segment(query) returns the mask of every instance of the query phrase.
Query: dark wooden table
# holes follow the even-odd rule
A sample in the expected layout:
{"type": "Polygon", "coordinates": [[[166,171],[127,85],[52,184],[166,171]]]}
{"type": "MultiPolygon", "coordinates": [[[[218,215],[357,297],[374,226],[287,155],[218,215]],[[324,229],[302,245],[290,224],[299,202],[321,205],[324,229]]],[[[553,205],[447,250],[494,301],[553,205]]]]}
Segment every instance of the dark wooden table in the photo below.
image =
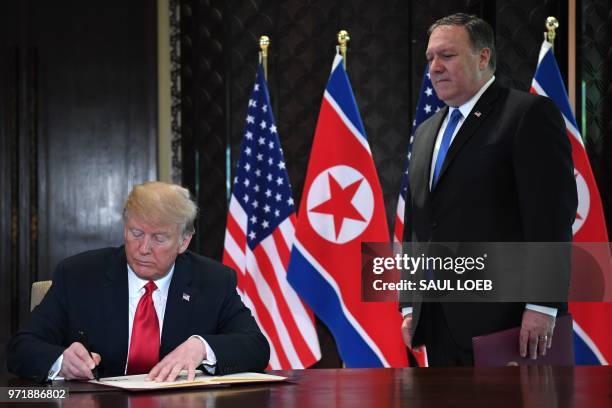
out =
{"type": "MultiPolygon", "coordinates": [[[[275,371],[271,373],[290,377],[291,381],[286,383],[232,386],[218,389],[131,393],[98,386],[74,382],[57,382],[51,386],[69,388],[70,397],[62,402],[62,406],[89,407],[107,406],[120,407],[187,407],[191,406],[256,408],[269,406],[276,407],[385,407],[389,406],[432,407],[438,406],[475,407],[517,407],[522,406],[545,407],[612,407],[612,367],[542,367],[391,369],[334,369],[275,371]]],[[[32,382],[9,377],[0,379],[0,386],[8,387],[35,386],[32,382]]]]}

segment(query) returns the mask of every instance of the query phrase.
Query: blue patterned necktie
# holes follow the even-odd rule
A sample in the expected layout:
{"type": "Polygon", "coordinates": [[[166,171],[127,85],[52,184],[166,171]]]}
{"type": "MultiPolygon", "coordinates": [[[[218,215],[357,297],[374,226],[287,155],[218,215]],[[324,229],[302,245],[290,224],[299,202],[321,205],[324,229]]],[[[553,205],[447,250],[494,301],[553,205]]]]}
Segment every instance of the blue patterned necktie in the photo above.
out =
{"type": "Polygon", "coordinates": [[[462,115],[459,109],[454,109],[451,115],[445,130],[443,134],[434,169],[434,173],[431,186],[431,191],[435,188],[446,156],[450,145],[452,136],[458,124],[462,117],[462,115]]]}

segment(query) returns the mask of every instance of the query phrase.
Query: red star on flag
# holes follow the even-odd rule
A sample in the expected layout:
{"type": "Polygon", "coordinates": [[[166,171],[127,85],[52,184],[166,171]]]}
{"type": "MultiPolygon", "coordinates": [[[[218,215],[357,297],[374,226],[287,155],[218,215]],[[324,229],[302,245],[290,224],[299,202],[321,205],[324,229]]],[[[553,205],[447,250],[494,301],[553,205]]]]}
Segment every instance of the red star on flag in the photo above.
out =
{"type": "Polygon", "coordinates": [[[337,240],[340,233],[343,222],[345,218],[354,219],[360,221],[366,221],[351,202],[363,179],[362,178],[350,184],[343,188],[329,172],[328,177],[331,197],[327,200],[310,210],[312,212],[331,214],[334,219],[335,234],[337,240]]]}

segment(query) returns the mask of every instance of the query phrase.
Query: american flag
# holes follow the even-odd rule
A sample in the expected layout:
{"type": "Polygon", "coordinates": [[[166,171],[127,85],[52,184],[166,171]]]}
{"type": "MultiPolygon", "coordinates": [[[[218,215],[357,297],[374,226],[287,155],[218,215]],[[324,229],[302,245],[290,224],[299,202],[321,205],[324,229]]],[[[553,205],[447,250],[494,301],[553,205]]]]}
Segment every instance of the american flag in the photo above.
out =
{"type": "Polygon", "coordinates": [[[415,132],[419,125],[446,105],[438,99],[430,79],[428,71],[428,67],[426,67],[421,86],[415,116],[413,120],[411,134],[409,142],[408,150],[401,182],[400,195],[399,193],[393,236],[394,242],[402,242],[402,237],[404,226],[404,216],[405,204],[408,188],[408,175],[412,146],[415,132]]]}
{"type": "Polygon", "coordinates": [[[296,219],[294,202],[285,162],[271,108],[267,85],[260,65],[257,72],[255,85],[248,105],[245,130],[233,183],[233,189],[230,201],[225,240],[223,263],[238,271],[238,289],[244,302],[250,309],[271,346],[270,369],[291,369],[308,367],[320,359],[321,354],[312,314],[285,279],[295,232],[296,219]]]}

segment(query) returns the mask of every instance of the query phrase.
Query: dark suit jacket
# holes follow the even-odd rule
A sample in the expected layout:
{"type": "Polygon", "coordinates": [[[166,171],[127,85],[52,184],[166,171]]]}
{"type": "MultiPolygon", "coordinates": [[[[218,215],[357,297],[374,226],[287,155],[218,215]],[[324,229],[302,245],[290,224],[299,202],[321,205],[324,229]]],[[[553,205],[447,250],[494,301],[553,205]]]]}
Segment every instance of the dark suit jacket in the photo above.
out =
{"type": "MultiPolygon", "coordinates": [[[[570,242],[572,238],[572,224],[576,215],[577,199],[570,145],[560,112],[550,99],[498,86],[497,80],[483,94],[456,135],[448,151],[436,187],[430,192],[429,183],[433,150],[436,138],[448,109],[443,109],[421,125],[416,131],[409,172],[410,180],[409,196],[406,201],[404,241],[420,242],[570,242]]],[[[442,303],[444,316],[457,344],[466,349],[471,348],[471,337],[520,325],[524,304],[508,303],[475,304],[471,303],[442,303]]],[[[422,344],[426,339],[427,313],[427,304],[414,304],[413,344],[422,344]]],[[[569,286],[569,269],[559,272],[559,279],[566,280],[569,286]]],[[[548,304],[563,309],[565,304],[548,304]]]]}
{"type": "MultiPolygon", "coordinates": [[[[7,352],[9,371],[21,376],[44,382],[52,365],[68,346],[79,339],[77,332],[82,329],[86,333],[92,350],[100,354],[102,358],[99,370],[101,376],[123,375],[127,358],[128,338],[128,282],[127,263],[124,247],[88,251],[64,260],[58,266],[54,274],[52,286],[40,305],[33,310],[30,322],[10,339],[7,352]]],[[[177,257],[169,289],[160,345],[160,360],[192,335],[200,335],[207,341],[217,357],[217,374],[262,370],[267,366],[270,352],[268,343],[248,309],[243,304],[236,290],[236,275],[234,271],[208,258],[187,251],[177,257]],[[183,298],[183,294],[188,295],[189,301],[183,298]]]]}

